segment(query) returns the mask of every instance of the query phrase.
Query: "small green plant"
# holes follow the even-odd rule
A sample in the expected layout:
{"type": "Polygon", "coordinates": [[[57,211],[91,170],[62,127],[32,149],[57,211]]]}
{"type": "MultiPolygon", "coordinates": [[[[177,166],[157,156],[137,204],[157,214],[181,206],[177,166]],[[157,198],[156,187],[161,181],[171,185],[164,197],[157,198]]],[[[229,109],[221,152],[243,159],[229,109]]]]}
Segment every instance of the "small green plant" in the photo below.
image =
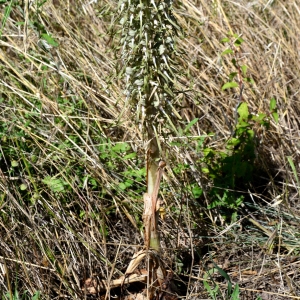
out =
{"type": "Polygon", "coordinates": [[[237,283],[234,287],[228,274],[221,268],[214,263],[214,267],[206,272],[204,276],[204,282],[203,280],[204,287],[207,291],[212,299],[220,299],[220,297],[227,300],[238,300],[239,298],[239,287],[237,283]],[[220,287],[217,283],[212,280],[212,275],[215,273],[219,273],[226,280],[227,284],[227,292],[225,298],[223,296],[220,287]],[[212,288],[209,282],[209,281],[214,283],[212,288]]]}
{"type": "Polygon", "coordinates": [[[238,115],[239,115],[233,136],[228,139],[225,144],[224,151],[217,151],[211,148],[206,148],[203,150],[204,156],[202,160],[206,166],[201,170],[205,173],[213,180],[213,187],[210,192],[210,194],[212,201],[208,208],[222,207],[235,210],[243,203],[244,197],[242,194],[235,192],[237,187],[241,188],[251,181],[255,169],[256,147],[255,128],[261,126],[268,130],[270,119],[266,114],[259,113],[258,116],[249,113],[248,104],[242,101],[237,110],[238,115]]]}
{"type": "Polygon", "coordinates": [[[293,161],[293,158],[291,156],[287,156],[287,159],[289,163],[293,173],[294,177],[295,177],[298,189],[300,192],[300,183],[297,172],[295,165],[293,161]]]}
{"type": "Polygon", "coordinates": [[[238,72],[232,72],[229,76],[229,81],[222,86],[222,90],[226,90],[230,88],[239,88],[240,92],[238,103],[235,112],[235,124],[231,129],[232,133],[225,143],[223,151],[215,150],[209,147],[203,149],[203,157],[202,161],[206,166],[201,170],[208,175],[213,181],[213,187],[209,193],[211,202],[208,208],[212,209],[216,207],[220,207],[235,211],[231,216],[235,220],[236,214],[235,212],[243,202],[244,198],[242,193],[236,192],[237,188],[241,189],[245,188],[252,178],[255,168],[257,141],[255,134],[257,128],[263,128],[268,131],[272,115],[275,122],[278,122],[277,102],[273,97],[270,102],[270,110],[269,114],[263,113],[254,114],[249,112],[249,108],[247,103],[243,101],[243,95],[244,83],[251,83],[254,81],[249,77],[247,77],[247,66],[238,64],[237,52],[237,48],[245,41],[240,37],[234,34],[222,40],[222,42],[228,42],[231,46],[223,52],[222,55],[234,54],[231,62],[238,72]]]}
{"type": "Polygon", "coordinates": [[[2,37],[3,29],[5,28],[5,24],[6,24],[8,18],[9,18],[12,8],[13,2],[12,0],[10,1],[1,1],[3,4],[7,3],[7,4],[4,9],[4,16],[2,20],[2,25],[0,31],[0,40],[2,37]]]}
{"type": "Polygon", "coordinates": [[[12,295],[10,292],[9,292],[4,295],[1,300],[37,300],[41,299],[40,296],[41,296],[40,291],[36,291],[32,296],[26,291],[21,295],[19,294],[17,290],[16,289],[12,295]]]}
{"type": "MultiPolygon", "coordinates": [[[[120,179],[118,184],[113,186],[117,192],[123,191],[127,191],[130,197],[140,197],[140,195],[135,195],[136,193],[145,192],[145,187],[141,184],[144,180],[146,172],[145,168],[142,167],[142,163],[137,157],[137,153],[133,151],[131,147],[128,143],[124,142],[120,142],[113,145],[109,139],[107,142],[102,143],[99,147],[99,152],[101,153],[99,157],[101,161],[106,165],[108,169],[113,171],[117,171],[121,174],[120,179]],[[128,166],[125,170],[123,166],[134,159],[136,167],[132,167],[128,166]],[[129,190],[135,190],[133,192],[129,190]]],[[[95,186],[97,184],[93,181],[95,186]]]]}

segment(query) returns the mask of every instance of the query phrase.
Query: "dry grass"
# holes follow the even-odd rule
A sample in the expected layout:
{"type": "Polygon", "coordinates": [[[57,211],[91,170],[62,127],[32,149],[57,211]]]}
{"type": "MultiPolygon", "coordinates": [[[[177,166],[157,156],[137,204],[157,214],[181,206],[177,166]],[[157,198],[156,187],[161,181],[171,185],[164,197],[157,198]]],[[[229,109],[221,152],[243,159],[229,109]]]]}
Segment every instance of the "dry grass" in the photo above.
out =
{"type": "MultiPolygon", "coordinates": [[[[83,280],[92,276],[109,281],[123,275],[133,253],[143,244],[141,233],[142,195],[145,189],[143,173],[145,145],[134,115],[124,98],[122,81],[114,76],[116,63],[112,49],[114,41],[107,35],[111,22],[111,14],[116,7],[116,2],[96,1],[54,0],[39,6],[39,1],[32,1],[28,10],[25,5],[29,1],[8,1],[1,4],[2,36],[0,43],[0,59],[1,63],[0,126],[1,143],[0,164],[0,297],[10,290],[31,294],[41,290],[41,299],[85,299],[89,297],[81,289],[83,280]],[[48,49],[43,45],[42,33],[52,36],[59,44],[48,49]],[[123,152],[117,149],[121,146],[129,148],[123,152]],[[126,158],[133,151],[137,157],[126,158]],[[11,11],[5,10],[12,2],[11,11]]],[[[240,93],[236,90],[222,91],[222,86],[234,70],[229,58],[220,56],[227,47],[219,41],[230,31],[241,35],[245,41],[238,54],[240,62],[249,66],[249,73],[255,84],[245,86],[243,97],[253,113],[269,113],[269,102],[272,97],[277,99],[279,110],[279,123],[272,122],[269,131],[257,126],[257,164],[260,168],[247,192],[245,207],[239,211],[238,221],[232,224],[224,223],[218,211],[207,211],[205,203],[210,201],[205,195],[211,183],[201,172],[199,160],[202,154],[196,151],[197,140],[179,136],[167,122],[162,127],[162,139],[168,164],[162,194],[166,207],[166,221],[161,224],[162,242],[165,260],[176,273],[182,299],[210,299],[203,285],[204,274],[214,267],[213,262],[222,267],[240,288],[240,299],[300,299],[299,272],[300,237],[299,232],[299,142],[300,33],[300,1],[185,1],[176,10],[176,15],[185,35],[178,39],[178,70],[180,77],[177,88],[187,92],[179,93],[173,104],[182,118],[175,125],[178,132],[196,117],[200,120],[191,130],[191,136],[204,136],[214,131],[214,137],[204,139],[206,146],[221,150],[230,135],[230,124],[234,123],[234,110],[240,93]],[[194,200],[189,187],[196,183],[204,189],[204,195],[194,200]],[[295,167],[294,172],[286,157],[291,157],[295,167]],[[178,171],[178,166],[185,164],[190,167],[178,171]]],[[[227,286],[223,278],[216,273],[211,276],[225,298],[227,286]]],[[[107,298],[114,296],[119,291],[112,290],[107,298]]]]}

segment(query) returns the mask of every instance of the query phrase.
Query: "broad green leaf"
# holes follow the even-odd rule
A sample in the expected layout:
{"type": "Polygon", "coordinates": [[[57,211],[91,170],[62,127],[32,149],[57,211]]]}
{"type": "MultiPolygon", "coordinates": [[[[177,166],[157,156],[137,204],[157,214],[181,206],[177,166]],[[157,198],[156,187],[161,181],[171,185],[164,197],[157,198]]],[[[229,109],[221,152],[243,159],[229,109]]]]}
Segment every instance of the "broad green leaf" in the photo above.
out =
{"type": "Polygon", "coordinates": [[[133,180],[129,179],[126,180],[126,181],[119,183],[119,187],[123,190],[127,189],[128,187],[133,186],[131,185],[135,182],[133,180]]]}
{"type": "Polygon", "coordinates": [[[237,74],[237,72],[234,72],[230,73],[229,77],[229,81],[232,82],[234,78],[237,74]]]}
{"type": "Polygon", "coordinates": [[[21,184],[20,186],[20,190],[24,191],[25,190],[27,189],[27,185],[25,184],[21,184]]]}
{"type": "Polygon", "coordinates": [[[255,135],[253,130],[252,129],[248,129],[250,130],[247,130],[248,137],[251,139],[253,139],[255,135]]]}
{"type": "Polygon", "coordinates": [[[271,111],[276,109],[277,105],[275,98],[272,98],[270,101],[270,109],[271,111]]]}
{"type": "Polygon", "coordinates": [[[236,146],[241,143],[240,139],[236,138],[231,138],[228,142],[227,144],[232,146],[236,146]]]}
{"type": "Polygon", "coordinates": [[[206,148],[202,150],[204,151],[203,152],[204,156],[207,156],[211,154],[214,155],[215,151],[210,148],[206,148]]]}
{"type": "Polygon", "coordinates": [[[238,87],[238,84],[235,82],[229,82],[225,83],[222,87],[222,90],[225,90],[229,88],[233,88],[238,87]]]}
{"type": "Polygon", "coordinates": [[[112,147],[112,150],[115,152],[124,152],[130,149],[130,148],[129,144],[125,142],[120,142],[122,143],[117,143],[116,145],[112,147]]]}
{"type": "Polygon", "coordinates": [[[220,41],[223,43],[229,42],[230,40],[230,39],[226,37],[227,38],[224,38],[220,41]]]}
{"type": "Polygon", "coordinates": [[[124,190],[128,187],[123,183],[121,182],[120,184],[119,182],[119,187],[120,189],[124,190]]]}
{"type": "Polygon", "coordinates": [[[266,117],[266,114],[262,113],[258,113],[258,119],[259,121],[263,121],[266,117]]]}
{"type": "Polygon", "coordinates": [[[47,34],[43,34],[42,33],[41,38],[44,40],[50,45],[54,47],[57,47],[58,45],[58,44],[52,36],[47,34]]]}
{"type": "Polygon", "coordinates": [[[196,186],[192,188],[192,193],[195,198],[199,198],[203,193],[203,191],[200,187],[196,186]]]}
{"type": "Polygon", "coordinates": [[[212,299],[216,299],[214,291],[213,291],[207,282],[208,281],[204,281],[203,283],[205,288],[209,294],[212,299]]]}
{"type": "Polygon", "coordinates": [[[277,112],[273,112],[272,115],[276,124],[277,122],[278,124],[279,116],[277,112]]]}
{"type": "Polygon", "coordinates": [[[230,49],[227,49],[220,54],[223,56],[228,54],[232,54],[233,52],[233,50],[229,48],[230,49]]]}
{"type": "Polygon", "coordinates": [[[66,184],[64,180],[60,178],[55,178],[48,176],[47,176],[41,181],[44,183],[49,186],[50,189],[54,192],[63,192],[65,189],[65,184],[66,184]]]}
{"type": "Polygon", "coordinates": [[[136,157],[136,153],[134,152],[129,154],[125,156],[124,155],[124,159],[131,159],[136,157]]]}
{"type": "Polygon", "coordinates": [[[97,182],[94,178],[90,178],[89,181],[89,182],[95,189],[98,185],[97,182]]]}
{"type": "Polygon", "coordinates": [[[11,163],[12,168],[13,167],[16,167],[20,164],[16,161],[14,159],[11,163]]]}
{"type": "Polygon", "coordinates": [[[239,37],[235,40],[234,44],[235,46],[239,47],[244,41],[241,37],[239,37]]]}
{"type": "MultiPolygon", "coordinates": [[[[237,216],[238,216],[237,212],[233,212],[231,216],[231,224],[235,223],[236,221],[237,223],[237,216]]],[[[239,206],[238,204],[237,206],[239,206]]]]}
{"type": "Polygon", "coordinates": [[[244,76],[246,76],[247,71],[248,67],[246,65],[242,65],[241,68],[243,75],[244,76]]]}
{"type": "Polygon", "coordinates": [[[248,106],[247,103],[243,102],[239,105],[239,106],[237,110],[239,115],[239,119],[242,120],[248,120],[249,114],[248,106]]]}
{"type": "Polygon", "coordinates": [[[200,119],[198,118],[193,119],[185,128],[184,130],[185,134],[195,123],[198,123],[196,122],[200,119]]]}
{"type": "Polygon", "coordinates": [[[218,270],[216,268],[212,268],[208,270],[203,276],[204,279],[208,279],[209,277],[215,273],[217,273],[218,270]]]}
{"type": "Polygon", "coordinates": [[[237,129],[241,129],[240,130],[238,133],[237,131],[238,137],[240,133],[241,134],[246,130],[244,129],[248,127],[251,125],[247,122],[243,121],[243,118],[242,120],[240,116],[238,124],[236,126],[237,129]]]}
{"type": "Polygon", "coordinates": [[[198,137],[200,138],[198,142],[197,147],[196,146],[197,151],[197,153],[202,146],[205,140],[205,138],[203,135],[202,137],[198,137]]]}
{"type": "Polygon", "coordinates": [[[249,83],[254,84],[255,83],[253,79],[248,77],[243,78],[244,81],[249,83]]]}

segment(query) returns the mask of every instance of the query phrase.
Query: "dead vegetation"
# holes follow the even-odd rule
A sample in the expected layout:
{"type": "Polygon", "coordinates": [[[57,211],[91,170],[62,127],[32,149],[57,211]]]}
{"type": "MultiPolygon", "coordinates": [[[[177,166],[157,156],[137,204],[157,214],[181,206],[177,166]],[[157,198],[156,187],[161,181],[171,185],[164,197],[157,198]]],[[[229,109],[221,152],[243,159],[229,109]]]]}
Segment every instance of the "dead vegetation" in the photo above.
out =
{"type": "MultiPolygon", "coordinates": [[[[143,251],[142,217],[145,188],[145,143],[134,112],[125,101],[124,84],[115,74],[120,67],[113,50],[114,41],[108,34],[117,3],[101,1],[5,1],[1,1],[0,80],[0,138],[0,298],[16,291],[29,299],[39,290],[41,299],[114,299],[132,299],[138,289],[145,288],[144,273],[147,261],[126,278],[125,273],[134,255],[143,251]],[[136,285],[131,284],[136,278],[141,282],[136,285]],[[89,289],[96,286],[94,294],[89,289]]],[[[219,267],[227,273],[232,283],[239,285],[239,299],[300,299],[299,272],[299,147],[299,137],[300,35],[300,1],[183,1],[181,6],[176,6],[175,14],[184,34],[178,38],[178,94],[173,103],[179,117],[174,128],[163,121],[161,127],[161,141],[165,147],[166,166],[160,193],[164,203],[160,224],[162,259],[172,275],[172,290],[179,299],[214,299],[203,283],[219,289],[215,299],[228,299],[228,281],[220,272],[219,267]],[[224,209],[206,209],[210,202],[209,191],[213,183],[202,171],[203,146],[221,151],[230,137],[239,96],[239,89],[221,90],[234,70],[229,56],[220,55],[228,46],[220,42],[229,32],[236,33],[245,41],[237,54],[239,62],[248,66],[248,73],[254,84],[245,83],[243,98],[252,114],[270,114],[269,104],[272,97],[277,100],[279,123],[271,119],[269,130],[258,125],[254,128],[257,142],[254,177],[248,185],[239,187],[244,196],[244,205],[239,207],[236,220],[224,222],[224,209]],[[187,132],[183,131],[194,118],[200,118],[187,132]],[[195,187],[201,188],[204,193],[192,194],[195,187]],[[204,137],[202,147],[198,137],[204,137]]]]}

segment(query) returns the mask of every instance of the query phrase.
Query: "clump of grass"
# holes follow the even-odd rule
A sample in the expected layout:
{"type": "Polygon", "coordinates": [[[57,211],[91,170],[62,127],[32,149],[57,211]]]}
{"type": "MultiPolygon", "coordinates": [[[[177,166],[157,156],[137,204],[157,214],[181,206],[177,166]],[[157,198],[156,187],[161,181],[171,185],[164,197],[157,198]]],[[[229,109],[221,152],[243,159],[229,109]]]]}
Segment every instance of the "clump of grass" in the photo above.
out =
{"type": "MultiPolygon", "coordinates": [[[[143,244],[140,233],[143,205],[139,195],[145,191],[144,153],[141,130],[136,121],[135,111],[128,109],[123,91],[125,82],[113,76],[115,61],[111,50],[113,45],[107,34],[116,3],[101,1],[76,5],[76,1],[58,1],[34,2],[27,6],[21,1],[2,1],[1,19],[2,23],[0,46],[1,71],[0,158],[0,270],[6,261],[7,271],[0,271],[0,289],[5,294],[9,292],[7,275],[10,279],[11,291],[33,295],[38,290],[46,300],[60,296],[83,299],[82,282],[90,276],[110,281],[123,275],[137,246],[143,244]]],[[[208,297],[202,279],[212,260],[224,270],[239,287],[240,297],[256,298],[265,293],[271,293],[274,299],[296,298],[299,293],[297,268],[299,249],[298,186],[297,182],[299,142],[298,105],[299,70],[297,49],[300,5],[299,0],[291,2],[242,1],[184,2],[173,12],[185,34],[177,48],[180,67],[172,111],[167,114],[175,125],[164,124],[162,131],[166,148],[165,155],[169,163],[162,188],[166,216],[161,225],[161,239],[167,263],[180,274],[176,279],[191,283],[178,292],[190,299],[208,297]],[[212,202],[208,192],[215,182],[202,171],[203,148],[221,151],[231,135],[232,124],[235,124],[235,108],[241,92],[236,88],[221,90],[233,71],[231,55],[221,55],[229,46],[221,42],[228,32],[235,33],[245,41],[238,50],[238,64],[248,66],[247,76],[252,82],[244,82],[243,98],[251,115],[270,113],[270,99],[276,99],[278,122],[271,118],[268,130],[258,122],[253,129],[258,146],[255,151],[255,162],[261,166],[244,193],[244,201],[232,224],[225,223],[222,213],[206,209],[212,202]],[[274,279],[277,285],[266,285],[274,279]]],[[[229,282],[215,272],[212,277],[218,284],[222,295],[226,295],[229,282]]],[[[110,295],[115,296],[119,292],[111,290],[110,295]]]]}

